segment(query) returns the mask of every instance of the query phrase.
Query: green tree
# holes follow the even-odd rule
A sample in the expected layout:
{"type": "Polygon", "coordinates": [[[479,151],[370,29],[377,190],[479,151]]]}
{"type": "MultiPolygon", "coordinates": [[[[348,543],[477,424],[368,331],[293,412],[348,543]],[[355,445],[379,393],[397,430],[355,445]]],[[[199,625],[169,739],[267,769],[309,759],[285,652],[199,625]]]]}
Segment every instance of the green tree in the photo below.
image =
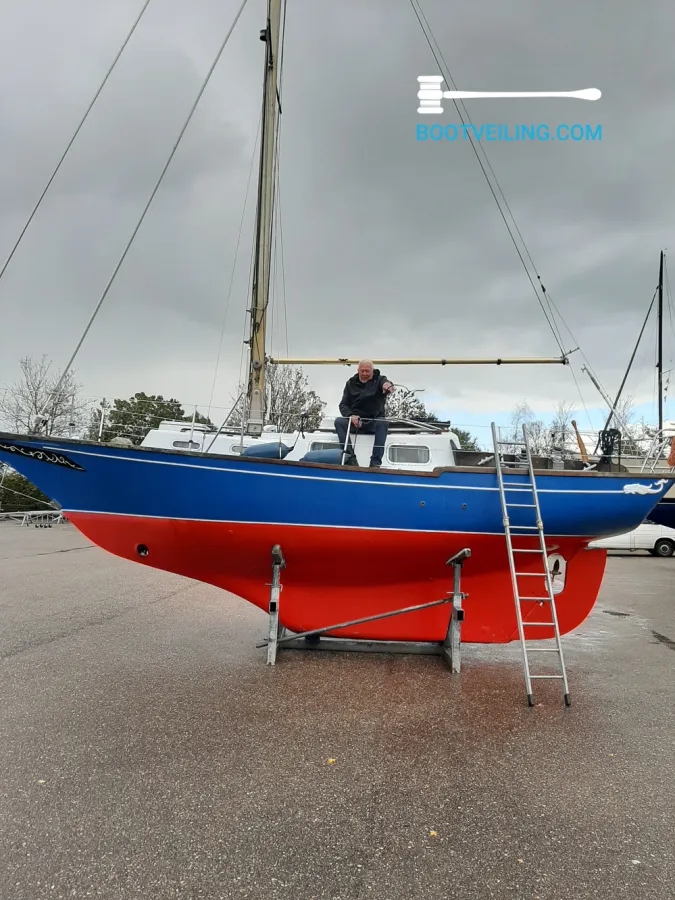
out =
{"type": "MultiPolygon", "coordinates": [[[[211,428],[215,428],[216,427],[209,417],[203,415],[197,411],[194,418],[195,424],[200,424],[205,425],[211,428]]],[[[184,421],[192,422],[193,416],[188,414],[184,417],[184,421]]]]}
{"type": "Polygon", "coordinates": [[[438,417],[427,410],[424,403],[413,391],[402,388],[398,388],[386,398],[386,414],[388,418],[397,418],[417,421],[438,422],[438,417]]]}
{"type": "MultiPolygon", "coordinates": [[[[166,399],[161,395],[148,395],[143,392],[138,392],[128,399],[115,399],[110,409],[106,411],[101,439],[106,442],[116,437],[128,438],[136,445],[140,444],[151,429],[158,427],[162,420],[184,420],[185,412],[180,402],[174,398],[166,399]]],[[[92,419],[91,427],[96,429],[95,439],[97,439],[100,426],[100,410],[96,419],[92,419]]]]}
{"type": "Polygon", "coordinates": [[[49,507],[57,507],[45,494],[23,476],[6,465],[0,471],[0,511],[7,512],[16,512],[33,511],[49,507]]]}
{"type": "Polygon", "coordinates": [[[460,441],[460,448],[463,450],[467,450],[480,451],[481,449],[477,440],[469,431],[455,426],[451,426],[451,430],[457,435],[460,441]]]}
{"type": "MultiPolygon", "coordinates": [[[[411,390],[399,389],[387,398],[386,411],[387,418],[399,418],[422,422],[436,423],[440,420],[433,412],[429,412],[421,399],[415,396],[411,390]]],[[[451,430],[457,435],[460,440],[461,450],[480,450],[477,440],[469,431],[451,426],[451,430]]]]}
{"type": "MultiPolygon", "coordinates": [[[[124,437],[129,439],[135,444],[140,444],[150,430],[159,426],[160,422],[164,420],[192,422],[193,413],[186,414],[181,403],[174,398],[164,399],[162,395],[148,395],[143,392],[138,392],[128,399],[115,399],[111,406],[104,397],[99,406],[90,411],[90,420],[86,435],[87,440],[100,440],[106,442],[116,437],[124,437]],[[101,432],[101,419],[103,415],[103,428],[101,432]]],[[[197,411],[194,418],[195,423],[215,427],[211,420],[197,411]]]]}

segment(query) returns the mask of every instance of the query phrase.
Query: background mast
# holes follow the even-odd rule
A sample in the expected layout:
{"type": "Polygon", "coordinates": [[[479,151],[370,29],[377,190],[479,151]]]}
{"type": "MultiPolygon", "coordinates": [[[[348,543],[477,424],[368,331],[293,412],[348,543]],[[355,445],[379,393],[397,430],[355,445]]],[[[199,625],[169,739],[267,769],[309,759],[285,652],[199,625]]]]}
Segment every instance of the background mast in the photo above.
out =
{"type": "Polygon", "coordinates": [[[663,282],[664,254],[661,250],[660,257],[658,293],[658,348],[657,352],[658,386],[658,423],[659,435],[663,429],[663,323],[663,282]]]}

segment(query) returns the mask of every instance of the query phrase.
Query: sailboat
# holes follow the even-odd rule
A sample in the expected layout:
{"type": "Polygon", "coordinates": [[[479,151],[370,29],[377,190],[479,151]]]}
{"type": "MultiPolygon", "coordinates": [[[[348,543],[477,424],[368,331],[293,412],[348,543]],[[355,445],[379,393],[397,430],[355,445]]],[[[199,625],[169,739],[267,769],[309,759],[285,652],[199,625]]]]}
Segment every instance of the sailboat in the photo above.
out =
{"type": "MultiPolygon", "coordinates": [[[[265,44],[263,106],[246,414],[240,435],[220,428],[215,436],[185,424],[157,429],[139,447],[44,435],[0,433],[0,457],[60,504],[64,514],[89,540],[116,556],[218,586],[267,612],[273,547],[281,546],[286,565],[279,617],[287,629],[297,634],[435,601],[449,593],[448,559],[466,547],[472,551],[462,573],[466,599],[463,641],[505,644],[519,637],[495,457],[461,449],[451,429],[412,422],[394,422],[387,440],[387,455],[382,468],[367,468],[368,438],[357,445],[358,466],[343,466],[334,426],[328,419],[315,433],[276,434],[265,421],[266,313],[270,284],[277,104],[277,68],[282,0],[268,0],[266,25],[260,36],[265,44]]],[[[567,633],[584,621],[596,601],[605,568],[605,551],[587,551],[589,541],[635,528],[655,506],[675,477],[584,469],[580,462],[534,457],[539,500],[548,553],[564,564],[564,579],[556,599],[560,632],[567,633]]],[[[340,637],[395,641],[443,641],[448,630],[449,606],[437,606],[341,628],[340,637]]],[[[565,358],[434,361],[439,364],[565,364],[565,358]]],[[[523,472],[515,454],[503,479],[506,489],[516,489],[523,472]]],[[[521,604],[524,622],[539,620],[541,603],[536,597],[521,604]]],[[[527,529],[529,509],[514,512],[513,526],[527,529]]],[[[521,569],[534,573],[539,558],[528,550],[521,569]]],[[[375,360],[376,365],[390,366],[422,360],[375,360]]],[[[537,636],[553,637],[552,627],[537,636]]],[[[335,363],[359,362],[340,358],[335,363]]]]}
{"type": "MultiPolygon", "coordinates": [[[[648,472],[655,476],[671,473],[675,468],[675,420],[664,421],[664,355],[663,351],[664,323],[664,268],[665,254],[661,250],[659,264],[658,283],[617,394],[613,402],[607,395],[592,373],[586,370],[589,377],[609,407],[609,415],[598,437],[595,453],[589,454],[575,423],[572,422],[583,461],[590,466],[607,463],[608,452],[597,454],[600,444],[614,444],[613,450],[619,465],[629,472],[638,473],[648,472]],[[647,435],[638,440],[630,436],[631,428],[620,416],[617,408],[650,317],[656,300],[657,342],[656,366],[657,376],[656,396],[658,424],[648,430],[647,435]],[[628,439],[628,452],[621,448],[621,441],[628,439]],[[616,428],[609,430],[612,419],[616,419],[616,428]],[[602,439],[607,435],[615,440],[609,442],[602,439]]],[[[672,486],[649,514],[649,522],[675,528],[675,486],[672,486]]]]}
{"type": "MultiPolygon", "coordinates": [[[[663,457],[668,456],[668,462],[672,462],[675,451],[675,421],[664,422],[663,402],[664,398],[663,373],[663,342],[664,308],[663,298],[664,280],[664,254],[661,250],[659,269],[657,316],[657,354],[658,428],[643,468],[652,472],[658,471],[668,464],[663,457]],[[654,460],[649,459],[653,454],[654,460]]],[[[675,528],[675,486],[670,488],[649,515],[649,522],[675,528]]]]}

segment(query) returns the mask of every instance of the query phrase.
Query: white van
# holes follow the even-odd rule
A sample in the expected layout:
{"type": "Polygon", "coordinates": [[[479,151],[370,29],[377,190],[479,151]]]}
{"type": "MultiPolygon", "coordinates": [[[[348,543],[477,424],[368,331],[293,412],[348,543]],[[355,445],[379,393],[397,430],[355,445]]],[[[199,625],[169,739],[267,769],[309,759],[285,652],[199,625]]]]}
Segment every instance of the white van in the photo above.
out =
{"type": "Polygon", "coordinates": [[[632,551],[640,550],[649,552],[652,556],[669,557],[675,553],[675,529],[646,520],[637,528],[629,532],[590,542],[589,549],[627,550],[632,551]]]}

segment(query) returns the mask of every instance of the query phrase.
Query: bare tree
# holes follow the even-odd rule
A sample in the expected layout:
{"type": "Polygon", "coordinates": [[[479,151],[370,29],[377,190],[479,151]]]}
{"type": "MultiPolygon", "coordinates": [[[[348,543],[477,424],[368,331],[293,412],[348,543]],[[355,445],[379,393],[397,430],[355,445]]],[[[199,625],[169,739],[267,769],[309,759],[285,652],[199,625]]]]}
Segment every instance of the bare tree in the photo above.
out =
{"type": "Polygon", "coordinates": [[[44,354],[39,362],[27,356],[20,360],[21,377],[7,389],[0,400],[0,414],[12,430],[19,433],[25,433],[33,430],[36,419],[40,416],[47,420],[46,433],[58,436],[81,430],[85,423],[88,412],[88,405],[81,395],[82,386],[75,381],[73,371],[69,372],[60,384],[62,373],[52,370],[52,364],[44,354]]]}
{"type": "Polygon", "coordinates": [[[615,411],[609,424],[609,429],[617,429],[621,434],[621,452],[623,456],[639,456],[646,451],[652,433],[647,425],[635,423],[634,398],[631,393],[623,396],[615,407],[615,411]]]}
{"type": "Polygon", "coordinates": [[[523,425],[527,425],[528,438],[532,452],[538,455],[550,453],[552,443],[550,430],[541,419],[536,419],[533,411],[526,400],[516,405],[511,415],[510,424],[504,429],[502,440],[509,442],[513,442],[511,446],[504,447],[508,452],[519,454],[522,448],[519,444],[523,442],[523,425]]]}
{"type": "Polygon", "coordinates": [[[634,414],[634,398],[632,394],[628,394],[623,396],[616,405],[614,413],[610,422],[609,427],[617,427],[622,431],[626,430],[626,425],[629,429],[633,424],[634,414]]]}
{"type": "Polygon", "coordinates": [[[550,433],[551,447],[558,447],[563,450],[573,449],[577,447],[576,437],[573,431],[571,423],[575,415],[575,409],[572,403],[565,401],[559,401],[554,408],[554,417],[550,425],[550,433]]]}
{"type": "MultiPolygon", "coordinates": [[[[313,430],[319,427],[326,403],[309,387],[307,378],[301,367],[268,364],[265,370],[266,400],[265,418],[266,424],[275,424],[280,432],[291,432],[300,428],[302,422],[304,429],[313,430]]],[[[239,403],[229,419],[227,424],[236,427],[242,425],[243,403],[239,403]]],[[[239,397],[246,387],[240,383],[235,396],[239,397]]]]}

